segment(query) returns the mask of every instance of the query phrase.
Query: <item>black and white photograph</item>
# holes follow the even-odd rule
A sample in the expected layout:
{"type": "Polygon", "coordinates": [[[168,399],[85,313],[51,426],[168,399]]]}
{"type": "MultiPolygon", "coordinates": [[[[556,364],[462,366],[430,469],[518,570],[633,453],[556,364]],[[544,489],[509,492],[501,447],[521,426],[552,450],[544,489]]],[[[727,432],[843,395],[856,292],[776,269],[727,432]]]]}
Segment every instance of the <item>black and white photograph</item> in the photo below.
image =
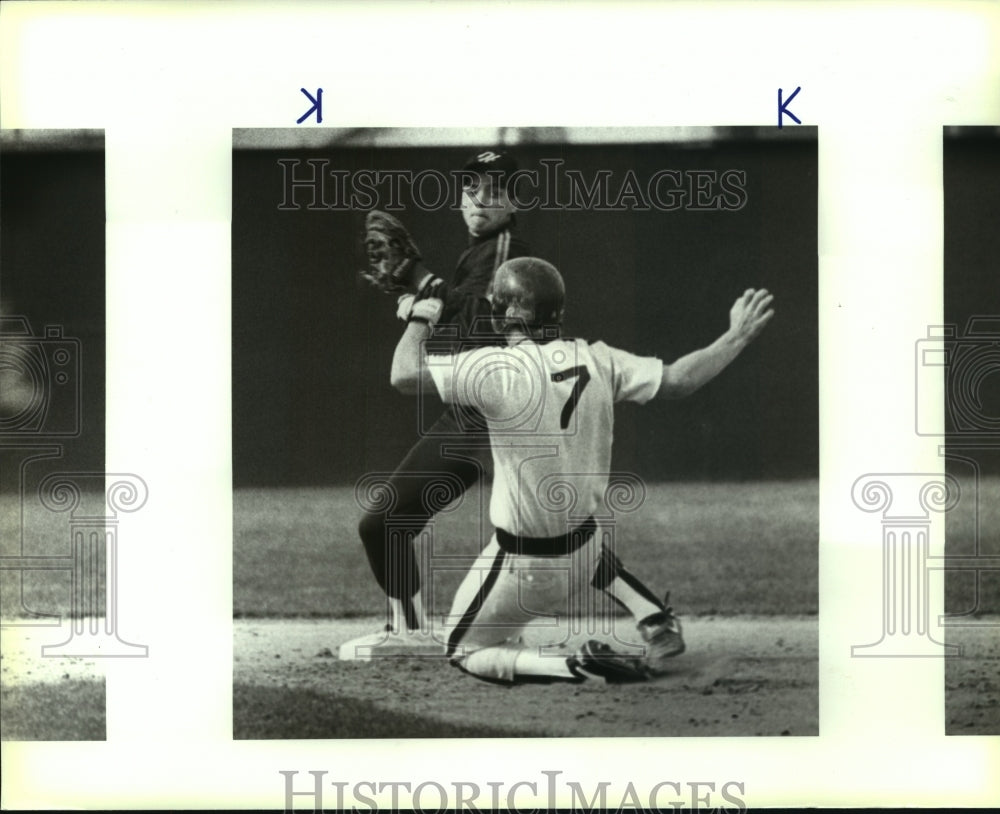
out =
{"type": "Polygon", "coordinates": [[[721,810],[886,807],[990,808],[998,798],[998,405],[996,284],[1000,7],[988,0],[891,2],[410,2],[6,0],[0,10],[0,802],[3,810],[721,810]]]}
{"type": "Polygon", "coordinates": [[[665,129],[323,130],[305,147],[297,130],[235,131],[233,178],[234,738],[817,735],[818,378],[817,374],[816,129],[694,127],[665,129]]]}
{"type": "Polygon", "coordinates": [[[943,563],[947,657],[945,691],[946,732],[950,735],[1000,735],[1000,481],[1000,354],[996,351],[1000,333],[1000,301],[996,261],[1000,239],[994,226],[1000,218],[1000,127],[945,127],[943,142],[944,208],[944,324],[928,327],[928,335],[917,344],[917,384],[936,374],[944,378],[945,404],[944,420],[935,424],[936,415],[917,415],[916,432],[939,438],[952,496],[945,513],[946,557],[943,563]]]}
{"type": "Polygon", "coordinates": [[[0,657],[0,738],[6,741],[104,740],[105,736],[105,686],[99,641],[106,630],[108,592],[105,484],[105,236],[104,133],[98,130],[24,130],[0,129],[0,483],[0,657]]]}

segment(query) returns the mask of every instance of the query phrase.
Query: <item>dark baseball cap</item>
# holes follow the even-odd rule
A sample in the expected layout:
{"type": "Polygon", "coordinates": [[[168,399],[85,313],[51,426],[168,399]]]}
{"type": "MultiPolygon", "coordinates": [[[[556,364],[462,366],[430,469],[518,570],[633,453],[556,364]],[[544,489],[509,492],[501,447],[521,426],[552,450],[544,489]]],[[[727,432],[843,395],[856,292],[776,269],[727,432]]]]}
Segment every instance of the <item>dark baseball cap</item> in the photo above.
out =
{"type": "Polygon", "coordinates": [[[469,158],[462,169],[482,174],[488,173],[503,178],[518,171],[518,165],[515,159],[510,154],[499,149],[492,149],[478,152],[469,158]]]}

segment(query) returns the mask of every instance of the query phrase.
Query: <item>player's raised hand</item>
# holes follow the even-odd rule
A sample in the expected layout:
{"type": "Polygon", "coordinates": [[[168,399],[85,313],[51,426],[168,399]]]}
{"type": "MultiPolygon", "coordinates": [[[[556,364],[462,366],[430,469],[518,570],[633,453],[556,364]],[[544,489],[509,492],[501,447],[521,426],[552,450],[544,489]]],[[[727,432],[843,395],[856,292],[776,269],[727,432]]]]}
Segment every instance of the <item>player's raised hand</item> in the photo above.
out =
{"type": "Polygon", "coordinates": [[[745,291],[743,295],[736,300],[730,311],[730,333],[744,343],[749,343],[759,335],[774,315],[774,311],[771,307],[774,297],[765,289],[756,290],[751,288],[745,291]]]}

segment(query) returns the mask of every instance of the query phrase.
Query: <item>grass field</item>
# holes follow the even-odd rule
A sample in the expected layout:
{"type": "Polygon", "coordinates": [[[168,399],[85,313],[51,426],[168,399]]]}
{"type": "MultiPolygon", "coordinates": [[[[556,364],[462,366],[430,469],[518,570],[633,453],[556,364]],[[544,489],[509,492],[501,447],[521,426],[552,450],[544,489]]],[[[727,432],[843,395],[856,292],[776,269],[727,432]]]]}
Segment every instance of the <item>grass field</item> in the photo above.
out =
{"type": "MultiPolygon", "coordinates": [[[[970,477],[958,477],[958,483],[961,489],[961,500],[945,516],[946,553],[950,556],[965,557],[976,555],[1000,557],[1000,477],[981,477],[977,482],[970,477]]],[[[954,569],[945,572],[945,598],[946,610],[949,614],[975,616],[1000,614],[1000,570],[980,571],[954,569]]]]}
{"type": "MultiPolygon", "coordinates": [[[[657,591],[671,589],[674,604],[683,614],[817,614],[818,488],[815,481],[791,482],[648,484],[646,502],[635,514],[622,515],[616,529],[617,552],[627,565],[657,591]]],[[[383,613],[384,600],[370,572],[356,529],[361,512],[349,487],[285,489],[239,489],[234,494],[234,612],[237,617],[326,616],[349,618],[383,613]]],[[[444,613],[463,572],[482,545],[477,487],[453,511],[442,516],[435,524],[433,554],[435,570],[434,612],[444,613]]]]}
{"type": "MultiPolygon", "coordinates": [[[[5,557],[33,556],[65,558],[65,570],[34,570],[28,571],[0,570],[0,616],[5,619],[29,617],[35,615],[65,615],[71,612],[71,586],[70,557],[72,553],[70,512],[57,512],[46,509],[35,499],[30,501],[23,508],[15,496],[4,494],[0,496],[0,554],[5,557]]],[[[98,496],[85,492],[80,504],[97,514],[101,512],[97,507],[98,496]]]]}
{"type": "MultiPolygon", "coordinates": [[[[615,529],[617,554],[655,590],[672,590],[671,601],[694,632],[673,676],[644,688],[611,692],[531,687],[508,693],[472,680],[443,665],[358,664],[329,658],[328,646],[373,628],[384,613],[384,600],[371,575],[356,531],[361,512],[350,488],[242,489],[234,494],[234,615],[242,620],[235,648],[234,736],[240,738],[339,737],[511,737],[545,735],[754,735],[815,734],[818,726],[818,657],[815,621],[818,605],[818,483],[811,481],[788,482],[647,484],[647,500],[637,513],[620,516],[615,529]],[[592,717],[580,717],[581,691],[592,717]],[[560,710],[560,715],[537,715],[539,709],[560,710]],[[314,620],[306,629],[290,617],[314,620]]],[[[991,734],[998,730],[995,672],[998,657],[987,633],[954,631],[952,642],[968,636],[967,657],[949,663],[945,694],[949,734],[991,734]]],[[[488,486],[477,488],[435,521],[430,557],[433,612],[444,614],[459,579],[484,540],[479,510],[488,496],[488,486]]],[[[948,552],[957,555],[1000,551],[1000,479],[985,479],[978,484],[963,482],[963,500],[947,517],[948,552]]],[[[945,575],[947,611],[979,617],[1000,613],[999,574],[958,571],[945,575]]],[[[872,544],[879,545],[879,519],[873,517],[872,544]]]]}
{"type": "Polygon", "coordinates": [[[4,741],[100,741],[105,739],[105,682],[101,680],[65,680],[58,683],[46,683],[4,687],[0,691],[0,732],[4,741]]]}
{"type": "MultiPolygon", "coordinates": [[[[624,734],[807,734],[817,725],[816,645],[818,505],[815,481],[711,484],[649,484],[646,503],[637,513],[623,516],[616,528],[618,554],[656,590],[671,589],[674,606],[691,622],[694,636],[674,678],[651,687],[614,693],[588,689],[584,695],[597,713],[555,732],[548,721],[499,715],[467,725],[464,705],[565,705],[568,716],[581,690],[530,688],[516,694],[478,683],[443,665],[403,675],[388,665],[344,664],[323,655],[328,647],[372,628],[384,610],[384,601],[370,573],[356,531],[360,513],[350,488],[243,489],[234,492],[234,615],[253,628],[238,635],[234,676],[235,738],[340,737],[481,737],[584,733],[589,720],[602,735],[618,725],[624,734]],[[309,620],[317,626],[294,648],[281,622],[299,624],[293,619],[309,620]],[[661,699],[657,711],[691,710],[680,720],[650,718],[648,703],[661,699]],[[443,682],[448,689],[442,709],[431,704],[443,682]],[[777,631],[790,623],[796,636],[777,631]],[[260,630],[271,631],[266,647],[260,630]],[[794,708],[795,726],[786,726],[794,708]]],[[[101,739],[104,731],[104,681],[62,680],[54,683],[3,685],[3,739],[101,739]],[[74,709],[73,715],[51,715],[54,709],[74,709]]],[[[949,734],[994,734],[1000,730],[997,648],[986,631],[969,640],[969,658],[949,660],[945,691],[949,734]]],[[[458,579],[482,543],[477,508],[489,491],[475,490],[434,525],[434,612],[444,613],[458,579]]],[[[948,553],[959,555],[1000,553],[1000,478],[963,484],[963,502],[947,516],[948,553]]],[[[22,617],[21,595],[32,612],[68,612],[68,572],[30,572],[18,586],[11,581],[17,572],[3,573],[4,618],[22,617]]],[[[978,617],[1000,614],[1000,572],[946,574],[947,610],[978,617]]],[[[32,552],[63,556],[68,550],[65,516],[51,515],[32,527],[26,541],[32,552]]],[[[9,504],[0,515],[5,544],[10,545],[17,530],[9,504]]]]}
{"type": "MultiPolygon", "coordinates": [[[[383,660],[379,663],[342,662],[331,656],[341,642],[376,628],[385,614],[385,600],[372,575],[356,531],[361,512],[350,488],[242,489],[234,493],[234,611],[237,621],[234,649],[234,738],[351,738],[693,735],[815,735],[818,728],[817,642],[818,484],[796,482],[704,484],[647,484],[646,502],[634,513],[621,515],[614,528],[617,555],[656,592],[670,589],[673,606],[694,625],[694,640],[672,679],[632,688],[531,686],[510,691],[470,678],[441,660],[383,660]]],[[[482,519],[489,485],[477,487],[434,521],[432,545],[422,544],[425,596],[436,619],[446,612],[458,583],[492,530],[482,519]]],[[[595,611],[604,611],[609,603],[597,601],[595,611]]]]}

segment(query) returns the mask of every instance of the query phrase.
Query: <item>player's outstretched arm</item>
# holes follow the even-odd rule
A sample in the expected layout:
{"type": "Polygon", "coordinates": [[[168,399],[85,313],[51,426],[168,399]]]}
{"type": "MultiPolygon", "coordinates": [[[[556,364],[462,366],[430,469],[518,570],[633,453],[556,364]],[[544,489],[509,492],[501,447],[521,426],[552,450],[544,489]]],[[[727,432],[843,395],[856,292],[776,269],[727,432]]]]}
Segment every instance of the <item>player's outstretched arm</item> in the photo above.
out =
{"type": "Polygon", "coordinates": [[[425,344],[442,312],[442,304],[440,300],[434,298],[417,301],[413,305],[407,326],[395,349],[390,376],[390,381],[393,387],[405,394],[418,394],[422,387],[434,389],[433,380],[426,363],[425,344]]]}
{"type": "Polygon", "coordinates": [[[774,297],[765,289],[747,289],[730,310],[730,329],[709,346],[686,355],[669,365],[664,365],[662,381],[657,397],[670,399],[683,397],[693,393],[720,373],[761,333],[775,313],[771,307],[774,297]]]}

